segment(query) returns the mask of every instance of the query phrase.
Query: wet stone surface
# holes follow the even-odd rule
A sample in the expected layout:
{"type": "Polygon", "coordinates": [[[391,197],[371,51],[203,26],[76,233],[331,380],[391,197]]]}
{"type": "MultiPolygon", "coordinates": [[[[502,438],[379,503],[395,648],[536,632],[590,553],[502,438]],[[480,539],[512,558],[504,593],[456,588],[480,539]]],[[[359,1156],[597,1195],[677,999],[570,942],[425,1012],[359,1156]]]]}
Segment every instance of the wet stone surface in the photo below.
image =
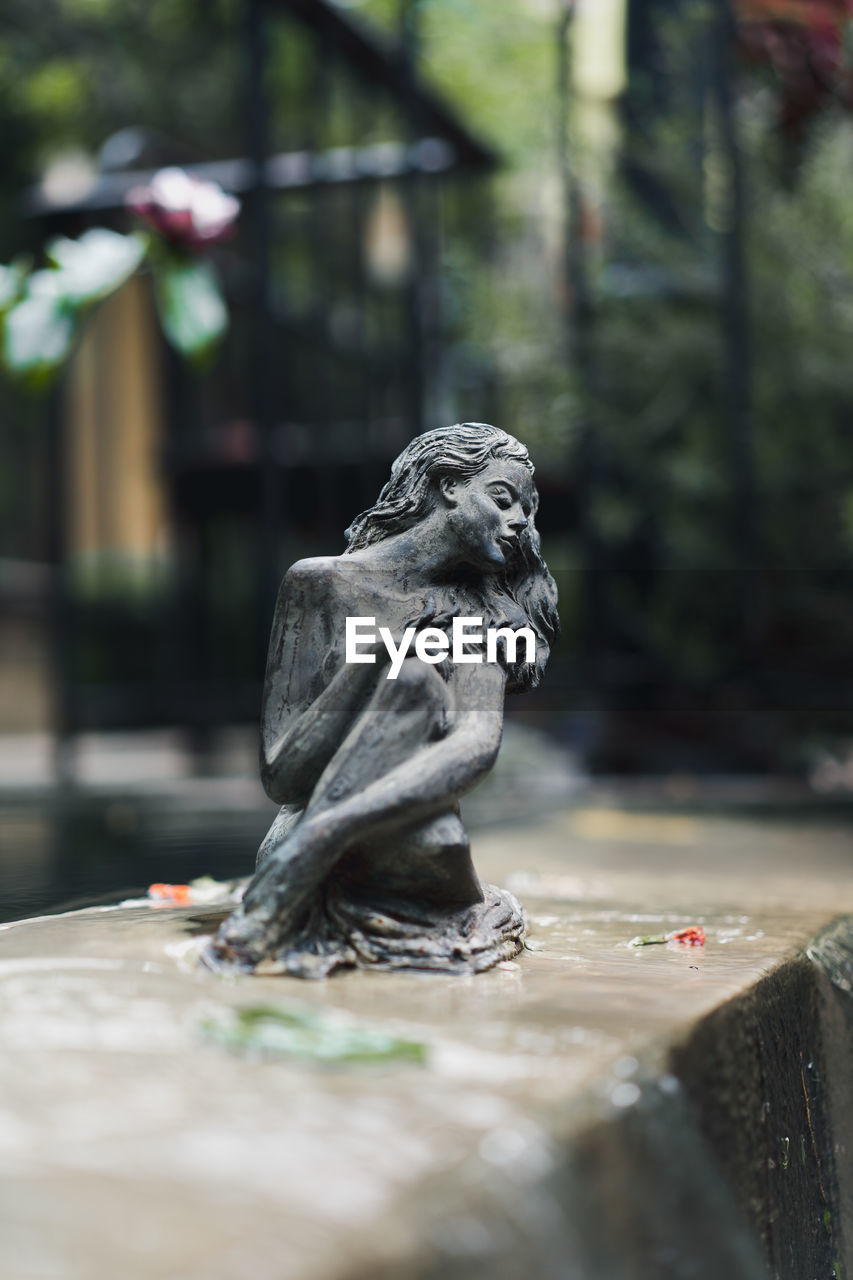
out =
{"type": "Polygon", "coordinates": [[[783,957],[801,948],[835,916],[853,910],[850,832],[843,827],[579,809],[530,827],[480,837],[473,852],[484,877],[517,893],[529,921],[528,949],[517,959],[479,976],[355,972],[314,983],[288,978],[222,979],[197,966],[197,949],[224,909],[133,906],[95,909],[0,925],[0,1237],[8,1277],[229,1279],[418,1274],[418,1258],[437,1253],[450,1261],[489,1254],[488,1229],[469,1207],[492,1190],[524,1200],[528,1218],[571,1136],[632,1111],[647,1080],[676,1091],[668,1055],[714,1007],[744,991],[783,957]],[[310,1032],[295,1041],[277,1027],[261,1052],[209,1032],[231,1026],[229,1011],[267,1005],[310,1032]],[[630,947],[635,935],[664,933],[702,923],[707,945],[630,947]],[[386,1048],[359,1056],[358,1045],[386,1048]]]}

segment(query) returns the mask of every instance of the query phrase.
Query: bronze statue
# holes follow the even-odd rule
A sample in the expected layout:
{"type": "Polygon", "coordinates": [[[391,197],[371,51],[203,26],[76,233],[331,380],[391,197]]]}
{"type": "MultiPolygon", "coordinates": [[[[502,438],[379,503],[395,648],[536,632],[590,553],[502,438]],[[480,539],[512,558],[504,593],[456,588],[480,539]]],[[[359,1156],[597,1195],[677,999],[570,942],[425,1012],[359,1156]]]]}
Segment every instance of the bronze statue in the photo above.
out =
{"type": "Polygon", "coordinates": [[[423,433],[399,455],[376,504],[352,521],[344,554],[300,561],[285,574],[275,610],[262,710],[261,773],[266,793],[282,807],[260,849],[257,869],[241,903],[208,946],[206,960],[212,967],[322,978],[339,967],[418,968],[456,972],[482,971],[520,951],[525,924],[513,895],[478,881],[457,802],[493,766],[500,745],[504,695],[537,686],[558,628],[555,585],[540,553],[534,518],[538,500],[527,450],[510,435],[488,424],[468,423],[423,433]]]}

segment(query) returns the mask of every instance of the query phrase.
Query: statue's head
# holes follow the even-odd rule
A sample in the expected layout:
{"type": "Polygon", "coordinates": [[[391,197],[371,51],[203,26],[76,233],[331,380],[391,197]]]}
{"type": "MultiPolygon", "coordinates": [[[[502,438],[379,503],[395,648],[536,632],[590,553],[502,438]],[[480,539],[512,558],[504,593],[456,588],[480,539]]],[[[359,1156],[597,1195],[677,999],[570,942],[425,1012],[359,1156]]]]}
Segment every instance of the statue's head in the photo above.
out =
{"type": "Polygon", "coordinates": [[[471,565],[483,572],[482,582],[496,617],[501,613],[500,598],[509,596],[521,609],[537,634],[537,662],[529,667],[520,663],[509,682],[512,689],[537,685],[558,629],[555,584],[541,556],[539,536],[534,521],[539,499],[533,481],[534,469],[525,447],[507,432],[485,423],[466,423],[429,431],[415,438],[393,462],[390,479],[384,486],[375,505],[357,517],[346,532],[349,553],[412,528],[438,508],[443,511],[455,540],[467,548],[471,565]]]}

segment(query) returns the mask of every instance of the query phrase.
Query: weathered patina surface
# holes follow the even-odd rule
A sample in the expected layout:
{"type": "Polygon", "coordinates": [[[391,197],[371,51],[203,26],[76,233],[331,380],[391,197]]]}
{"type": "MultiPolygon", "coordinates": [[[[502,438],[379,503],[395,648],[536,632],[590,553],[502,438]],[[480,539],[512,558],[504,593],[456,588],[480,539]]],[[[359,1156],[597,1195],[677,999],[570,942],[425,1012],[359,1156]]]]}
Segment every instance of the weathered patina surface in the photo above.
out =
{"type": "Polygon", "coordinates": [[[299,561],[285,576],[277,604],[270,647],[262,717],[262,777],[266,791],[282,808],[260,850],[258,868],[242,903],[222,927],[205,957],[211,966],[318,978],[344,967],[416,968],[460,972],[482,971],[519,952],[524,929],[520,905],[509,892],[479,882],[459,813],[458,799],[493,766],[500,744],[505,694],[538,685],[557,629],[556,587],[541,557],[534,519],[538,501],[528,452],[516,439],[488,424],[468,423],[419,435],[399,456],[376,504],[352,522],[345,554],[299,561]],[[346,654],[347,619],[372,620],[388,639],[356,659],[346,654]],[[461,644],[460,623],[473,635],[491,632],[498,638],[490,656],[480,642],[461,644]],[[529,635],[530,647],[509,637],[516,632],[529,635]]]}

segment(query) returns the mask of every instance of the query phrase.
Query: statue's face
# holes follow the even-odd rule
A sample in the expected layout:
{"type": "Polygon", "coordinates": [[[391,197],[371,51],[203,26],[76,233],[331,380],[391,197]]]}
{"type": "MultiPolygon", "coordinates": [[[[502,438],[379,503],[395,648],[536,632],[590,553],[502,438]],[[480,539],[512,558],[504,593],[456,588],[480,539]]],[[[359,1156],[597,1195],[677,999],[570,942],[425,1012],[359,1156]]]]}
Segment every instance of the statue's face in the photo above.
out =
{"type": "Polygon", "coordinates": [[[527,526],[533,510],[535,492],[531,475],[526,467],[514,461],[493,460],[485,469],[470,479],[448,478],[442,481],[442,493],[448,508],[447,518],[466,560],[478,569],[492,572],[504,567],[518,545],[520,535],[527,526]]]}

